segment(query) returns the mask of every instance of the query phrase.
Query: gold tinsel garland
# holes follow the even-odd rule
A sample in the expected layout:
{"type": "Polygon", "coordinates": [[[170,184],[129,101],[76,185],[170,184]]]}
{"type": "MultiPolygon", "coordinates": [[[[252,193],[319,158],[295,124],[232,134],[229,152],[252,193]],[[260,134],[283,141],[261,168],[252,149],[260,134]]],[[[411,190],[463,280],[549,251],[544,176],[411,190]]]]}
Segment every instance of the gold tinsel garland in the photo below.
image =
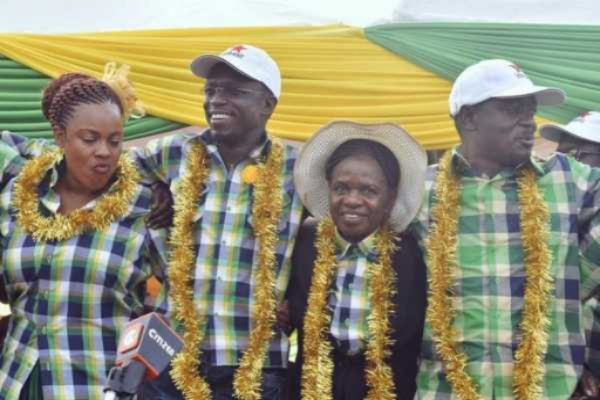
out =
{"type": "Polygon", "coordinates": [[[170,238],[171,248],[171,256],[169,264],[169,278],[171,286],[170,295],[175,318],[183,325],[184,333],[184,349],[173,359],[171,375],[176,386],[182,392],[186,399],[207,400],[211,398],[210,388],[204,379],[199,375],[200,353],[200,346],[205,334],[206,316],[197,312],[194,300],[194,273],[196,266],[196,258],[194,246],[194,217],[203,188],[209,173],[205,148],[202,144],[196,143],[191,148],[187,158],[186,168],[187,172],[183,177],[177,189],[174,207],[174,222],[170,238]]]}
{"type": "Polygon", "coordinates": [[[135,194],[140,177],[132,161],[125,154],[121,155],[116,173],[116,180],[108,191],[99,197],[94,208],[90,210],[78,209],[66,215],[58,214],[48,217],[42,215],[39,210],[39,202],[38,187],[48,171],[60,163],[64,157],[62,149],[56,148],[45,152],[41,155],[27,162],[20,173],[15,183],[13,205],[16,210],[17,224],[36,241],[65,240],[80,234],[85,230],[94,230],[101,231],[105,229],[113,222],[126,213],[135,194]]]}
{"type": "MultiPolygon", "coordinates": [[[[326,218],[319,223],[315,246],[318,251],[315,263],[304,323],[304,341],[303,345],[304,361],[302,373],[302,400],[326,400],[332,398],[332,382],[333,364],[330,356],[332,349],[328,336],[328,331],[331,321],[331,316],[327,309],[327,296],[337,270],[335,239],[336,229],[330,218],[326,218]]],[[[390,316],[393,312],[393,296],[395,292],[396,274],[391,264],[396,240],[395,235],[386,227],[376,234],[375,243],[379,255],[377,264],[369,264],[369,298],[371,310],[368,320],[369,339],[366,351],[366,369],[365,374],[368,387],[367,400],[390,400],[395,399],[392,369],[385,360],[390,356],[391,335],[390,316]]]]}
{"type": "Polygon", "coordinates": [[[281,145],[274,143],[267,161],[257,166],[257,178],[254,184],[255,192],[252,208],[252,214],[255,222],[254,231],[259,245],[256,272],[255,304],[252,319],[255,325],[250,334],[248,345],[234,378],[234,388],[235,396],[241,400],[260,400],[261,396],[262,370],[276,318],[276,310],[277,302],[275,290],[276,276],[275,272],[276,258],[276,249],[278,241],[278,223],[281,213],[283,204],[282,197],[282,181],[283,149],[281,145]]]}
{"type": "MultiPolygon", "coordinates": [[[[518,177],[518,194],[521,211],[520,216],[526,271],[526,278],[524,303],[520,327],[522,338],[516,353],[513,374],[513,391],[517,400],[535,400],[540,398],[542,393],[541,385],[544,372],[544,357],[547,350],[550,304],[552,300],[551,254],[548,248],[550,219],[548,207],[536,183],[535,171],[525,168],[518,177]]],[[[437,351],[444,364],[448,382],[459,400],[479,400],[478,388],[466,371],[468,360],[466,354],[458,349],[457,339],[459,335],[453,324],[455,313],[451,291],[454,281],[454,270],[456,262],[458,220],[460,212],[460,179],[451,171],[452,152],[448,151],[440,162],[435,192],[437,202],[431,211],[434,222],[430,230],[427,255],[430,272],[429,282],[430,290],[427,320],[431,327],[437,351]]]]}
{"type": "MultiPolygon", "coordinates": [[[[189,400],[207,400],[211,398],[210,388],[198,372],[200,361],[200,347],[205,335],[206,316],[196,312],[193,289],[195,265],[193,218],[205,182],[209,172],[204,145],[195,144],[188,155],[186,173],[177,191],[174,226],[171,236],[172,251],[169,275],[172,287],[171,294],[175,316],[184,326],[184,350],[173,361],[172,376],[176,385],[189,400]]],[[[260,400],[261,376],[275,318],[276,299],[275,294],[275,274],[277,235],[277,228],[282,208],[282,185],[281,170],[283,163],[283,147],[279,144],[274,142],[267,161],[258,165],[254,199],[252,209],[255,233],[259,244],[256,278],[255,303],[253,314],[255,325],[250,334],[249,343],[234,379],[234,387],[237,397],[242,400],[260,400]]]]}

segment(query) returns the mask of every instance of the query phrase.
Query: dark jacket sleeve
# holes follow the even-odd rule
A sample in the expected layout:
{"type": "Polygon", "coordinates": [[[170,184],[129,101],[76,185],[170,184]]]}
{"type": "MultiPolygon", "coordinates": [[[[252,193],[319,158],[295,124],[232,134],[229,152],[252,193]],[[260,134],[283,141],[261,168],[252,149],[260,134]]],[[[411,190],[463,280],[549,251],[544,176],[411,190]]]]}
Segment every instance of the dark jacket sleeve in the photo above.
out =
{"type": "Polygon", "coordinates": [[[390,363],[392,367],[399,399],[412,399],[416,389],[416,376],[418,368],[418,358],[422,339],[427,299],[426,267],[422,253],[414,237],[406,233],[401,236],[400,248],[394,256],[394,267],[397,276],[395,302],[396,310],[392,320],[394,344],[390,363]]]}
{"type": "Polygon", "coordinates": [[[292,256],[292,268],[290,280],[288,287],[287,296],[289,302],[290,318],[291,323],[294,329],[301,329],[305,312],[306,312],[308,294],[310,287],[315,257],[316,257],[314,245],[316,234],[316,223],[310,220],[302,224],[296,242],[292,256]]]}

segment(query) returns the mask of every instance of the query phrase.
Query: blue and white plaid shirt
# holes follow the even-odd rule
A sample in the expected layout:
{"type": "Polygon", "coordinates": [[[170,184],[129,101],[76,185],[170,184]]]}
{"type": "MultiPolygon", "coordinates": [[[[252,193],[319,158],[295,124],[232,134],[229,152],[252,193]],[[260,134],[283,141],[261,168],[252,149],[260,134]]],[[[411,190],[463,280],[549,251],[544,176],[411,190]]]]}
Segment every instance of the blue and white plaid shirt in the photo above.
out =
{"type": "MultiPolygon", "coordinates": [[[[237,366],[247,346],[250,332],[253,327],[252,314],[256,281],[254,277],[258,245],[253,229],[252,206],[254,187],[242,182],[242,173],[247,166],[256,164],[270,152],[271,142],[267,137],[247,158],[228,171],[208,130],[199,135],[176,135],[156,140],[134,153],[143,173],[151,180],[159,180],[171,185],[172,192],[176,195],[176,186],[186,173],[186,157],[193,143],[200,142],[206,147],[209,158],[210,173],[195,215],[196,261],[194,288],[198,310],[207,316],[207,332],[202,346],[204,363],[222,366],[237,366]]],[[[302,205],[293,185],[292,174],[297,152],[292,146],[284,146],[284,161],[281,172],[283,185],[283,207],[278,229],[278,244],[276,249],[277,297],[282,300],[287,288],[291,266],[290,257],[301,219],[302,205]]],[[[266,367],[283,367],[287,365],[288,338],[275,326],[267,357],[266,367]]]]}
{"type": "MultiPolygon", "coordinates": [[[[161,260],[144,219],[150,209],[151,195],[150,189],[140,185],[127,212],[103,231],[88,231],[69,239],[60,241],[36,242],[17,225],[12,203],[14,180],[5,187],[0,196],[0,233],[3,255],[0,273],[5,281],[12,314],[8,333],[0,359],[0,399],[18,399],[23,385],[37,363],[40,367],[42,388],[45,400],[102,400],[108,371],[114,365],[118,340],[125,323],[143,313],[147,280],[153,272],[161,273],[165,265],[153,264],[161,260]]],[[[43,213],[55,214],[60,206],[60,199],[53,189],[58,177],[57,170],[51,170],[40,186],[40,206],[43,213]]],[[[30,153],[35,155],[36,143],[28,143],[30,153]]],[[[92,201],[84,208],[93,208],[96,202],[92,201]]],[[[43,151],[44,145],[38,142],[37,150],[43,151]]]]}

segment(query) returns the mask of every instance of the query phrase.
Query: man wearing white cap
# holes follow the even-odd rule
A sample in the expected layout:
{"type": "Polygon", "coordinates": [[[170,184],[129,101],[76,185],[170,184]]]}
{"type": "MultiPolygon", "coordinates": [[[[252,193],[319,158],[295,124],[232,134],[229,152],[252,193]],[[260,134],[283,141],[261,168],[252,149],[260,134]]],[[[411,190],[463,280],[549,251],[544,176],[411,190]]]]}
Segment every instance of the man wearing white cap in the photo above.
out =
{"type": "Polygon", "coordinates": [[[293,186],[292,173],[297,153],[292,147],[273,142],[266,133],[266,125],[277,104],[281,91],[281,79],[278,65],[264,50],[248,45],[236,45],[219,55],[202,55],[192,62],[191,69],[194,74],[207,80],[204,87],[204,112],[210,128],[198,135],[177,135],[152,142],[136,155],[145,173],[155,180],[169,184],[175,200],[175,217],[170,239],[171,247],[167,285],[171,316],[185,340],[184,352],[172,363],[172,370],[145,388],[145,399],[232,399],[280,399],[283,392],[288,344],[286,337],[275,325],[275,308],[282,300],[289,280],[291,251],[301,219],[302,207],[293,186]]]}
{"type": "Polygon", "coordinates": [[[566,125],[548,124],[541,126],[540,133],[542,137],[551,141],[558,143],[557,151],[566,154],[570,155],[579,161],[594,167],[600,167],[600,112],[591,111],[582,113],[566,125]]]}
{"type": "MultiPolygon", "coordinates": [[[[595,167],[600,167],[600,112],[591,111],[582,113],[566,125],[552,124],[545,124],[540,127],[540,133],[543,138],[558,143],[557,151],[568,155],[585,164],[595,167]]],[[[588,351],[593,352],[600,351],[598,344],[600,337],[600,328],[593,324],[600,324],[600,305],[598,293],[595,293],[593,297],[585,301],[583,319],[586,330],[586,337],[588,341],[588,351]]],[[[599,392],[596,379],[588,373],[582,380],[583,387],[579,388],[577,397],[598,396],[599,392]]],[[[599,353],[594,355],[598,357],[599,353]]]]}
{"type": "Polygon", "coordinates": [[[531,155],[536,127],[534,118],[538,105],[559,105],[566,99],[563,90],[535,86],[519,66],[505,60],[485,60],[469,67],[455,80],[450,97],[450,110],[462,143],[443,157],[439,165],[430,168],[424,204],[414,229],[425,247],[430,290],[417,393],[418,399],[497,399],[568,399],[575,389],[586,361],[592,369],[599,366],[585,359],[585,340],[581,319],[581,298],[600,285],[600,170],[581,169],[581,164],[558,153],[542,163],[531,155]]]}

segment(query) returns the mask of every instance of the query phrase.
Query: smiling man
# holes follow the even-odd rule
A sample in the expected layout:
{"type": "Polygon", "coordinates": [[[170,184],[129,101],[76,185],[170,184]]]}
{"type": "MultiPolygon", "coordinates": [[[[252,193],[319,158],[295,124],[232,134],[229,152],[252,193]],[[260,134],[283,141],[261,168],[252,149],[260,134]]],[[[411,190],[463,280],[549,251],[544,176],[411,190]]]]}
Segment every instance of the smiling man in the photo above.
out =
{"type": "Polygon", "coordinates": [[[292,173],[297,154],[293,148],[272,141],[266,131],[266,125],[276,106],[281,92],[281,79],[278,65],[264,50],[247,45],[237,45],[218,55],[202,55],[191,63],[193,74],[206,79],[204,90],[204,112],[210,128],[198,135],[181,135],[158,139],[136,154],[143,171],[151,179],[169,184],[175,199],[175,213],[167,287],[170,294],[170,312],[187,341],[184,356],[172,366],[171,376],[167,373],[145,389],[145,399],[178,399],[199,389],[214,399],[264,399],[279,399],[283,392],[288,342],[285,336],[275,325],[275,307],[283,299],[290,273],[290,257],[303,209],[293,186],[292,173]]]}
{"type": "Polygon", "coordinates": [[[439,165],[430,168],[424,205],[416,224],[416,231],[425,248],[430,291],[417,394],[418,399],[523,399],[569,399],[582,373],[584,365],[597,369],[597,360],[585,359],[585,339],[581,318],[581,298],[598,286],[600,273],[600,171],[587,168],[571,158],[557,153],[544,162],[531,155],[536,126],[534,119],[538,105],[560,105],[566,96],[560,89],[535,86],[517,65],[505,60],[486,60],[470,66],[455,80],[450,97],[450,110],[462,143],[443,157],[439,165]]]}

